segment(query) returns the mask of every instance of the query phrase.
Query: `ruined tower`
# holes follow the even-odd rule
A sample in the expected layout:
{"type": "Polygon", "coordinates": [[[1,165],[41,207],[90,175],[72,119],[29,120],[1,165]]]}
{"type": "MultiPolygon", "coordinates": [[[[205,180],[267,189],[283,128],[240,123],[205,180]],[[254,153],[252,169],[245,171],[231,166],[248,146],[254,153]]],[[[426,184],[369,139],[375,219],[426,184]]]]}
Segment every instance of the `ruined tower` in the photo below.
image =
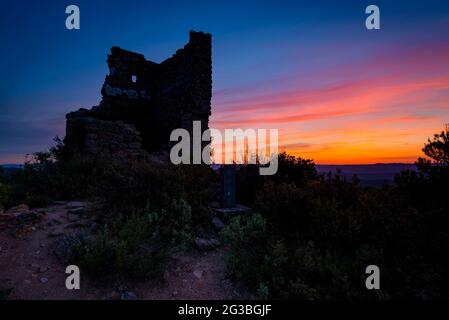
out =
{"type": "Polygon", "coordinates": [[[211,34],[191,31],[189,42],[172,56],[159,64],[145,59],[143,55],[113,46],[107,60],[109,71],[101,90],[102,98],[100,104],[89,110],[83,109],[67,114],[66,141],[67,148],[82,153],[137,157],[140,153],[157,151],[168,147],[170,134],[175,128],[183,128],[191,131],[193,121],[201,121],[203,130],[208,129],[209,117],[211,113],[212,69],[211,44],[211,34]]]}

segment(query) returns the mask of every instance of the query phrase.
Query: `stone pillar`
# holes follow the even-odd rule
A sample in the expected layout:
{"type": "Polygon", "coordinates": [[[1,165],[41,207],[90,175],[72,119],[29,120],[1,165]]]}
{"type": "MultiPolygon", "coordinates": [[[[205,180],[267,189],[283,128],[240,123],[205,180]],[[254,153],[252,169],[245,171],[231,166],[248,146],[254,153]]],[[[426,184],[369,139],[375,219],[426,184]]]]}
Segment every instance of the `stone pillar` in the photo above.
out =
{"type": "Polygon", "coordinates": [[[220,175],[221,199],[222,203],[221,204],[223,208],[232,208],[236,206],[235,191],[236,187],[235,182],[235,167],[232,165],[223,165],[220,169],[220,175]]]}

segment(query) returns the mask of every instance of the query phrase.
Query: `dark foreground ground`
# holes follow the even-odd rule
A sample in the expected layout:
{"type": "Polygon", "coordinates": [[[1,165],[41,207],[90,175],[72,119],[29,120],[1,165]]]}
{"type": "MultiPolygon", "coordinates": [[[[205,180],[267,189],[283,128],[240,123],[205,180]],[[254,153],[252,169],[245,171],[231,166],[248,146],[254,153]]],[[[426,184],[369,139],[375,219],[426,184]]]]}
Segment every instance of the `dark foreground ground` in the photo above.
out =
{"type": "Polygon", "coordinates": [[[225,255],[227,248],[223,246],[207,252],[202,252],[192,249],[182,252],[174,253],[162,279],[155,281],[150,280],[141,282],[117,281],[112,282],[98,281],[84,276],[81,269],[81,290],[67,290],[65,286],[65,280],[67,276],[65,272],[66,265],[60,262],[54,252],[55,246],[65,235],[69,235],[87,227],[91,224],[88,217],[77,217],[67,212],[73,208],[85,206],[86,202],[63,202],[44,208],[30,211],[24,206],[19,206],[12,216],[24,217],[34,216],[32,223],[25,220],[19,225],[11,225],[4,220],[0,225],[0,291],[12,289],[8,299],[80,299],[111,300],[144,299],[152,300],[167,299],[211,299],[215,300],[228,299],[245,299],[249,297],[242,288],[228,279],[226,275],[225,264],[225,255]]]}

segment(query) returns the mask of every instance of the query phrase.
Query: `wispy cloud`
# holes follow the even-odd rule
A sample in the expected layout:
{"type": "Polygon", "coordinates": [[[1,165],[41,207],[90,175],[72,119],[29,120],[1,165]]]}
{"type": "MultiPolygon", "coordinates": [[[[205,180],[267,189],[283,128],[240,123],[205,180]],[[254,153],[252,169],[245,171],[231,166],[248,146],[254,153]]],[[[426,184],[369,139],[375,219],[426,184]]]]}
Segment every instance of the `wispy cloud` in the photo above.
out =
{"type": "Polygon", "coordinates": [[[318,67],[310,76],[302,74],[298,75],[293,74],[271,81],[267,80],[241,88],[225,89],[217,92],[214,102],[214,113],[210,126],[219,128],[248,127],[281,128],[281,140],[287,151],[314,158],[317,162],[338,163],[363,163],[378,162],[384,159],[409,162],[419,156],[425,138],[441,128],[443,123],[449,120],[449,44],[434,41],[424,46],[406,46],[399,48],[386,48],[380,53],[360,59],[353,63],[344,63],[329,70],[318,67]],[[283,84],[273,91],[273,81],[283,84]]]}

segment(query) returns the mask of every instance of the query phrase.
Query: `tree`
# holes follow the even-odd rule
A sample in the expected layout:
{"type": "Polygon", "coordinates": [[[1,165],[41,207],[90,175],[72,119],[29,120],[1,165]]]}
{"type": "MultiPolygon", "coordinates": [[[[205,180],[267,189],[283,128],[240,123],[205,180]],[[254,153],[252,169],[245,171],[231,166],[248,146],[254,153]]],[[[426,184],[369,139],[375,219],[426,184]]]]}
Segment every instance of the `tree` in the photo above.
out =
{"type": "Polygon", "coordinates": [[[449,165],[449,131],[444,131],[439,134],[434,134],[433,140],[429,139],[422,150],[426,156],[430,158],[434,163],[442,165],[449,165]]]}

